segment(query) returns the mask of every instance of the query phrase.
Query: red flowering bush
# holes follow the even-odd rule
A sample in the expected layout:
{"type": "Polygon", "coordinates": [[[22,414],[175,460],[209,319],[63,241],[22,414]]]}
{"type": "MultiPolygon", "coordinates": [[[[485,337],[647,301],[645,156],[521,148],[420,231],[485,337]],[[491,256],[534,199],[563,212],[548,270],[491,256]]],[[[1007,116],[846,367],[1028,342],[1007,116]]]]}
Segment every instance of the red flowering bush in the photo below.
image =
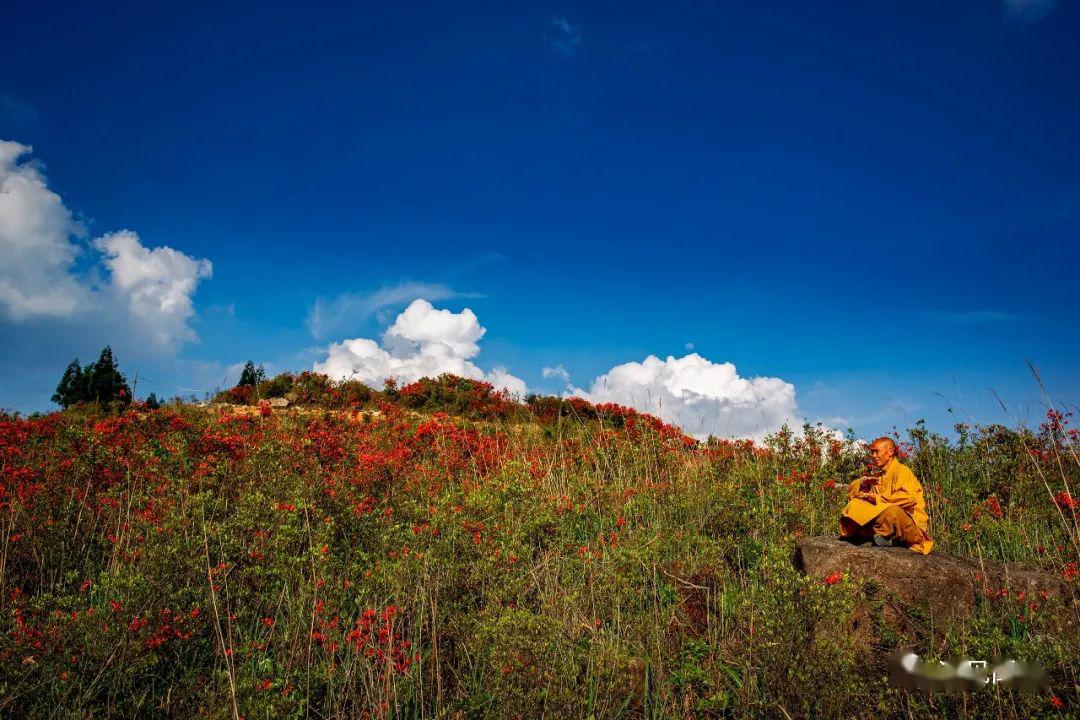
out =
{"type": "MultiPolygon", "coordinates": [[[[852,705],[912,708],[911,713],[1039,715],[1048,699],[1017,699],[1013,710],[973,696],[965,710],[952,699],[892,695],[872,672],[850,627],[866,613],[855,582],[803,577],[790,565],[792,542],[801,535],[833,532],[846,483],[862,471],[863,448],[817,428],[779,432],[761,444],[712,438],[701,443],[655,418],[622,406],[559,398],[510,399],[485,383],[447,376],[377,391],[306,372],[278,385],[291,398],[288,408],[243,407],[270,396],[264,381],[231,406],[142,408],[112,417],[87,408],[31,419],[0,416],[0,717],[97,716],[393,717],[479,714],[490,717],[696,717],[749,714],[783,705],[792,716],[831,716],[852,705]]],[[[910,464],[923,481],[935,538],[943,551],[1038,563],[1070,582],[1077,580],[1073,489],[1080,481],[1061,443],[1068,439],[1064,415],[1049,435],[996,428],[969,430],[955,443],[917,427],[909,434],[910,464]]],[[[948,637],[928,621],[893,639],[945,654],[964,646],[1003,648],[1016,657],[1039,657],[1061,698],[1071,701],[1067,678],[1080,641],[1041,624],[1047,598],[1024,598],[1023,623],[1003,596],[987,600],[977,623],[952,625],[948,637]]]]}

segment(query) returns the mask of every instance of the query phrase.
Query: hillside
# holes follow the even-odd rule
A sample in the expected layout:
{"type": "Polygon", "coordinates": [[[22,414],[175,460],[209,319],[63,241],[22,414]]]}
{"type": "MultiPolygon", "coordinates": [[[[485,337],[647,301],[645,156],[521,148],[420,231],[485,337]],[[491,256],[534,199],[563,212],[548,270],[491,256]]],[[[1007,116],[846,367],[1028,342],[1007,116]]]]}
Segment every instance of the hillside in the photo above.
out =
{"type": "MultiPolygon", "coordinates": [[[[152,411],[134,404],[119,416],[84,406],[32,420],[6,416],[0,424],[0,716],[9,717],[626,717],[1026,717],[1076,714],[1080,629],[1067,599],[988,591],[963,617],[945,625],[904,608],[869,607],[864,582],[840,573],[821,579],[797,570],[791,558],[798,539],[834,532],[846,482],[863,471],[864,447],[813,428],[777,433],[761,443],[690,439],[677,429],[627,408],[552,398],[515,402],[482,383],[447,376],[382,391],[305,374],[287,383],[235,389],[210,408],[176,403],[152,411]],[[882,658],[903,646],[927,658],[1009,656],[1039,663],[1048,671],[1049,688],[1026,694],[1000,688],[928,697],[890,687],[882,658]],[[872,643],[852,628],[855,618],[875,623],[872,643]],[[291,397],[286,409],[270,408],[267,396],[291,397]]],[[[953,441],[916,426],[897,439],[925,488],[936,552],[1028,564],[1077,588],[1077,504],[1068,490],[1080,485],[1076,435],[1065,416],[1052,411],[1040,429],[960,426],[953,441]]]]}

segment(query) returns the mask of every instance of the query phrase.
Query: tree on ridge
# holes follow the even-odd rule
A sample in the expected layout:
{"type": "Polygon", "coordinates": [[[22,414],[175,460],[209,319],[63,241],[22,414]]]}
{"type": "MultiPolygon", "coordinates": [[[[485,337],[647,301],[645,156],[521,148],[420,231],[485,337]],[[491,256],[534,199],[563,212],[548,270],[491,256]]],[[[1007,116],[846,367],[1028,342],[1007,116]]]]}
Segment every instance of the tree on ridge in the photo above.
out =
{"type": "Polygon", "coordinates": [[[66,369],[51,400],[65,409],[73,405],[91,402],[104,404],[118,402],[126,405],[131,402],[132,394],[124,376],[119,371],[111,346],[106,346],[102,351],[97,361],[88,365],[84,368],[80,366],[78,359],[73,360],[66,369]]]}

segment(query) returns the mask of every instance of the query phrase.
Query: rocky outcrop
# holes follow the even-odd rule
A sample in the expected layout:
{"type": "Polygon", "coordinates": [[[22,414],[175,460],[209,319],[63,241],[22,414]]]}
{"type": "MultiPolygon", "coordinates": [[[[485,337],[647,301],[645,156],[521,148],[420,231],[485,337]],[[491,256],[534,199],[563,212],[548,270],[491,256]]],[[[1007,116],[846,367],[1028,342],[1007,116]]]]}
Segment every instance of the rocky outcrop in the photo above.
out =
{"type": "Polygon", "coordinates": [[[1023,563],[1000,563],[973,557],[959,557],[936,552],[924,556],[904,548],[878,548],[868,543],[857,546],[830,536],[814,536],[797,541],[794,559],[795,566],[803,572],[823,579],[842,572],[857,580],[868,581],[870,594],[885,600],[885,615],[896,621],[912,612],[941,622],[971,616],[981,598],[1019,597],[1044,605],[1062,623],[1074,627],[1079,619],[1080,601],[1075,583],[1068,582],[1060,575],[1023,563]]]}

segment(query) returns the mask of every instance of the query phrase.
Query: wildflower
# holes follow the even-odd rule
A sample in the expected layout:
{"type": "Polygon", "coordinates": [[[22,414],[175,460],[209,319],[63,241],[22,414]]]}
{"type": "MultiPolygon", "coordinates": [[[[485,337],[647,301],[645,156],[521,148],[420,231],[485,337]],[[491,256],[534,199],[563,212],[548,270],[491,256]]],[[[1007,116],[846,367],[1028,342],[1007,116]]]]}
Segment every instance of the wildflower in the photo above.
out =
{"type": "Polygon", "coordinates": [[[1063,709],[1065,706],[1065,702],[1055,695],[1051,695],[1051,701],[1052,705],[1057,709],[1063,709]]]}
{"type": "Polygon", "coordinates": [[[1060,491],[1053,496],[1053,501],[1056,506],[1063,510],[1073,510],[1080,507],[1080,499],[1074,498],[1068,493],[1065,491],[1060,491]]]}
{"type": "Polygon", "coordinates": [[[1075,561],[1068,563],[1062,573],[1064,580],[1073,580],[1080,576],[1080,569],[1075,561]]]}
{"type": "Polygon", "coordinates": [[[841,581],[843,577],[843,572],[837,571],[830,574],[823,579],[823,583],[826,585],[834,585],[841,581]]]}

